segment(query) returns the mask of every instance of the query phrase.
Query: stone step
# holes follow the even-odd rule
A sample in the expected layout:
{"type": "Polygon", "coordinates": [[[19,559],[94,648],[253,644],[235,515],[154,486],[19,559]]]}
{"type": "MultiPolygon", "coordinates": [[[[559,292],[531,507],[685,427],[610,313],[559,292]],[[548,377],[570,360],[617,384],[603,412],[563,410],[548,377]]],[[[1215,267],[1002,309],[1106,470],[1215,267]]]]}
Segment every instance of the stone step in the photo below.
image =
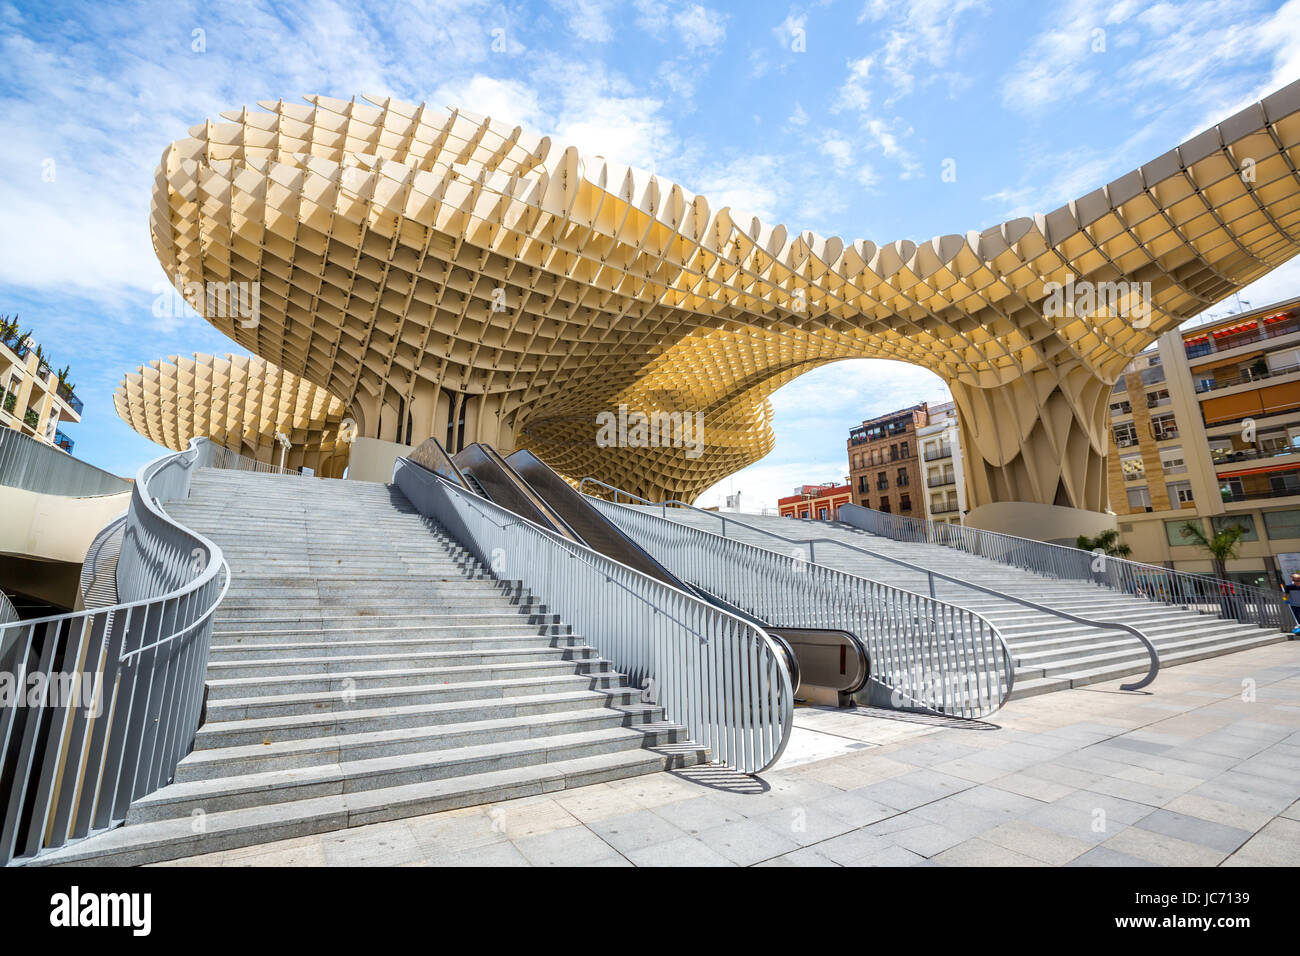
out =
{"type": "Polygon", "coordinates": [[[207,720],[226,721],[309,714],[343,713],[354,707],[363,708],[385,705],[397,706],[459,701],[482,700],[490,701],[498,698],[541,695],[578,690],[595,690],[615,688],[622,685],[621,677],[613,672],[577,674],[570,671],[566,673],[515,678],[420,685],[357,688],[346,694],[338,692],[306,692],[209,700],[206,706],[207,720]]]}
{"type": "Polygon", "coordinates": [[[420,674],[438,668],[469,668],[479,665],[591,660],[598,657],[597,651],[586,645],[578,644],[564,647],[486,648],[414,652],[407,648],[394,653],[345,654],[288,656],[257,660],[209,660],[208,674],[211,681],[276,676],[298,678],[315,675],[351,674],[361,667],[367,672],[420,674]]]}
{"type": "Polygon", "coordinates": [[[195,809],[207,814],[374,789],[382,789],[505,770],[545,763],[550,759],[565,760],[679,742],[680,728],[671,724],[648,724],[460,747],[453,750],[390,755],[319,766],[280,770],[172,784],[135,801],[128,812],[127,825],[191,816],[195,809]]]}
{"type": "Polygon", "coordinates": [[[664,770],[692,766],[707,758],[691,744],[653,749],[619,751],[471,775],[220,812],[204,813],[201,827],[188,817],[122,827],[40,857],[36,865],[136,866],[307,835],[579,787],[664,770]]]}
{"type": "Polygon", "coordinates": [[[210,673],[207,683],[209,704],[236,699],[301,695],[339,695],[374,689],[393,691],[403,688],[433,684],[448,686],[537,677],[572,675],[596,675],[608,672],[608,663],[598,657],[568,661],[563,659],[458,665],[443,665],[395,670],[377,669],[372,661],[364,660],[370,668],[332,671],[325,673],[301,673],[260,677],[220,677],[210,673]]]}
{"type": "Polygon", "coordinates": [[[480,719],[421,726],[405,725],[285,741],[197,750],[186,756],[177,767],[175,782],[179,784],[334,764],[347,768],[355,761],[410,754],[428,753],[507,742],[594,732],[616,727],[630,727],[664,723],[661,708],[637,703],[621,708],[605,707],[480,719]]]}
{"type": "Polygon", "coordinates": [[[195,750],[254,745],[261,746],[281,742],[325,736],[359,733],[402,727],[420,728],[475,720],[500,719],[591,709],[622,708],[640,701],[641,690],[621,686],[594,690],[582,689],[521,696],[502,696],[491,699],[477,698],[429,703],[366,707],[359,706],[336,712],[314,712],[283,716],[228,720],[210,720],[201,727],[196,737],[195,750]]]}
{"type": "Polygon", "coordinates": [[[288,657],[300,659],[352,657],[356,658],[393,656],[408,660],[436,652],[472,652],[501,650],[550,648],[563,649],[574,648],[584,644],[579,635],[550,636],[533,633],[516,636],[497,636],[454,638],[430,638],[284,642],[279,644],[237,643],[212,644],[209,651],[210,664],[237,662],[276,661],[288,657]]]}

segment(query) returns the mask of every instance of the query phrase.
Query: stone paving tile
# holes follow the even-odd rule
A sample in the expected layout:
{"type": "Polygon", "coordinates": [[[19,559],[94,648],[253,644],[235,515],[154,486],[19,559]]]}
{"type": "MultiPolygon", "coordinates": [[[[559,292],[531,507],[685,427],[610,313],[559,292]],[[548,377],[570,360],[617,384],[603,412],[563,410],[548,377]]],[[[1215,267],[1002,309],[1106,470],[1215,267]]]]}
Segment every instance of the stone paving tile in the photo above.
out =
{"type": "Polygon", "coordinates": [[[1039,827],[1020,820],[1003,824],[984,833],[980,838],[986,841],[1054,866],[1064,865],[1092,848],[1092,844],[1063,834],[1049,828],[1039,827]]]}
{"type": "Polygon", "coordinates": [[[1166,804],[1164,809],[1173,812],[1252,832],[1258,830],[1273,818],[1271,813],[1243,807],[1227,802],[1207,798],[1194,793],[1185,794],[1166,804]]]}
{"type": "Polygon", "coordinates": [[[894,833],[892,838],[895,844],[923,857],[932,857],[968,839],[964,834],[937,823],[922,823],[894,833]]]}
{"type": "Polygon", "coordinates": [[[513,841],[513,845],[532,866],[565,866],[620,865],[627,864],[627,860],[599,836],[585,827],[571,827],[513,841]]]}
{"type": "Polygon", "coordinates": [[[1226,858],[1228,854],[1205,846],[1146,830],[1136,826],[1130,826],[1120,831],[1102,845],[1109,849],[1165,866],[1216,866],[1226,858]]]}
{"type": "Polygon", "coordinates": [[[696,838],[724,857],[739,865],[746,866],[799,849],[799,844],[789,837],[781,834],[753,819],[742,820],[701,831],[696,838]]]}
{"type": "Polygon", "coordinates": [[[1232,827],[1166,810],[1157,810],[1135,823],[1136,827],[1204,846],[1229,854],[1236,850],[1252,836],[1252,831],[1232,827]]]}
{"type": "Polygon", "coordinates": [[[658,844],[633,851],[627,857],[635,866],[664,867],[731,867],[735,865],[732,861],[716,852],[696,837],[683,837],[664,843],[658,844]]]}
{"type": "Polygon", "coordinates": [[[685,833],[693,836],[703,830],[744,819],[744,814],[708,796],[701,796],[671,803],[655,808],[652,812],[666,820],[685,833]]]}
{"type": "Polygon", "coordinates": [[[864,827],[894,815],[899,811],[884,804],[875,801],[856,790],[822,798],[812,803],[811,807],[822,809],[841,819],[853,827],[864,827]]]}
{"type": "Polygon", "coordinates": [[[1009,774],[989,783],[992,787],[1035,799],[1044,802],[1052,802],[1077,791],[1077,787],[1044,779],[1025,772],[1009,774]]]}
{"type": "Polygon", "coordinates": [[[1096,846],[1065,865],[1071,867],[1149,867],[1158,865],[1146,860],[1140,859],[1108,848],[1104,846],[1096,846]]]}
{"type": "Polygon", "coordinates": [[[815,848],[818,853],[841,865],[847,865],[869,855],[879,855],[896,846],[891,836],[874,835],[867,830],[856,830],[818,844],[815,848]]]}
{"type": "Polygon", "coordinates": [[[1045,866],[1041,861],[978,837],[967,840],[935,856],[934,862],[946,866],[980,867],[1045,866]]]}
{"type": "Polygon", "coordinates": [[[840,865],[821,854],[815,847],[806,847],[763,862],[757,865],[761,867],[779,866],[786,867],[836,867],[840,865]]]}
{"type": "Polygon", "coordinates": [[[779,809],[752,819],[801,846],[815,844],[850,831],[857,828],[823,808],[811,806],[779,809]]]}
{"type": "Polygon", "coordinates": [[[1282,866],[1293,867],[1300,866],[1300,844],[1294,840],[1287,840],[1261,834],[1253,837],[1223,864],[1233,866],[1282,866]]]}
{"type": "Polygon", "coordinates": [[[406,822],[412,834],[425,852],[430,855],[440,855],[504,842],[508,839],[501,828],[478,807],[467,811],[463,810],[412,818],[406,822]]]}
{"type": "Polygon", "coordinates": [[[489,845],[462,849],[429,856],[425,861],[429,866],[450,867],[525,867],[533,865],[519,850],[514,844],[507,841],[489,845]]]}
{"type": "Polygon", "coordinates": [[[324,866],[392,866],[423,860],[427,854],[405,821],[394,821],[338,831],[322,836],[324,866]]]}
{"type": "Polygon", "coordinates": [[[554,801],[576,819],[584,823],[591,823],[608,817],[628,814],[642,808],[642,805],[626,795],[612,788],[607,784],[603,783],[571,790],[558,792],[554,796],[554,801]]]}
{"type": "Polygon", "coordinates": [[[843,865],[857,867],[897,867],[919,865],[926,862],[925,858],[903,847],[895,845],[889,846],[878,852],[867,854],[843,865]]]}
{"type": "Polygon", "coordinates": [[[222,853],[221,866],[323,866],[327,864],[322,838],[319,834],[306,837],[295,838],[274,843],[229,850],[222,853]]]}
{"type": "Polygon", "coordinates": [[[650,810],[641,810],[627,815],[607,818],[588,824],[588,828],[613,848],[625,855],[632,851],[678,839],[688,835],[663,817],[650,810]]]}
{"type": "Polygon", "coordinates": [[[968,780],[974,783],[986,783],[1004,776],[1008,773],[1005,769],[965,758],[961,758],[934,765],[932,769],[942,773],[968,780]]]}

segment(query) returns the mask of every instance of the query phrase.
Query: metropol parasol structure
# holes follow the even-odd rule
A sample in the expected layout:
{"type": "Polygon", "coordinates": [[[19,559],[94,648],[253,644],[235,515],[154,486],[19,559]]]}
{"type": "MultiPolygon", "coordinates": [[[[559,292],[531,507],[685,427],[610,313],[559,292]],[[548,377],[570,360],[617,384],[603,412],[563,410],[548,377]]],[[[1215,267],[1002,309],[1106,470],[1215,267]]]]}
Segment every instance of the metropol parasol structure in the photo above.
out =
{"type": "MultiPolygon", "coordinates": [[[[824,238],[743,217],[669,182],[484,117],[381,98],[268,101],[198,125],[166,149],[156,173],[150,223],[156,255],[181,289],[255,285],[260,305],[255,322],[222,309],[206,318],[272,367],[332,395],[358,435],[351,448],[352,469],[381,473],[401,449],[433,435],[455,450],[473,441],[531,450],[571,479],[589,475],[647,497],[692,499],[716,481],[761,458],[773,445],[769,396],[780,386],[825,363],[851,358],[888,358],[929,368],[949,385],[958,409],[973,524],[995,527],[1007,508],[1034,508],[1060,534],[1091,528],[1106,509],[1107,399],[1124,366],[1155,338],[1293,257],[1300,246],[1300,83],[1291,84],[1114,181],[1049,213],[919,243],[824,238]],[[703,414],[704,446],[688,457],[680,447],[606,447],[596,441],[599,415],[620,409],[703,414]]],[[[204,402],[202,390],[168,394],[166,375],[132,394],[162,403],[204,402]]],[[[247,435],[242,444],[270,461],[275,449],[247,435]]]]}

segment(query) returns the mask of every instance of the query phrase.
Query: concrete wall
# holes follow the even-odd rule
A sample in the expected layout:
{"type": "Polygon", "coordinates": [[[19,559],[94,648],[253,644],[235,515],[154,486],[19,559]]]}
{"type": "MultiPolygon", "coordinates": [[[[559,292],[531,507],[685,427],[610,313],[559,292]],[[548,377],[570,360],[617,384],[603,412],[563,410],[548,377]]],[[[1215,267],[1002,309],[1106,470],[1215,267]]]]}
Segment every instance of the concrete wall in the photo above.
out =
{"type": "Polygon", "coordinates": [[[392,481],[393,468],[397,458],[407,456],[415,446],[373,438],[358,437],[352,444],[348,468],[347,478],[351,480],[387,483],[392,481]]]}
{"type": "Polygon", "coordinates": [[[1000,502],[976,507],[969,512],[964,523],[970,527],[1072,546],[1080,534],[1095,536],[1104,530],[1116,527],[1116,516],[1060,506],[1029,502],[1000,502]]]}
{"type": "Polygon", "coordinates": [[[44,494],[0,485],[0,553],[49,561],[81,563],[94,537],[107,523],[127,509],[131,493],[84,498],[74,498],[44,494]]]}

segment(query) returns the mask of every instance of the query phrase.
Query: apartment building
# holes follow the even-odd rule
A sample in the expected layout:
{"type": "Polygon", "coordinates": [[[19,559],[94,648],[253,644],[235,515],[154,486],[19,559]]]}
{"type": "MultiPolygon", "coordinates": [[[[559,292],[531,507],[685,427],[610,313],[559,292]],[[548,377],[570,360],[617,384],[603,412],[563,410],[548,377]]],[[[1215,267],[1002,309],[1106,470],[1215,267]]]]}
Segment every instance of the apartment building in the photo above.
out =
{"type": "Polygon", "coordinates": [[[1228,576],[1245,583],[1276,585],[1282,572],[1300,566],[1300,298],[1165,334],[1127,368],[1111,395],[1111,452],[1108,477],[1112,510],[1118,515],[1121,538],[1132,547],[1135,559],[1191,571],[1211,571],[1212,565],[1206,552],[1181,533],[1186,521],[1196,521],[1206,535],[1236,524],[1244,529],[1238,558],[1228,562],[1228,576]]]}
{"type": "Polygon", "coordinates": [[[24,337],[11,320],[3,319],[0,323],[0,426],[16,430],[71,453],[74,443],[60,428],[61,424],[80,422],[83,406],[71,387],[51,369],[43,354],[30,336],[24,337]]]}
{"type": "Polygon", "coordinates": [[[824,483],[817,485],[804,485],[797,487],[792,495],[778,499],[778,512],[783,517],[801,518],[820,520],[837,520],[840,506],[852,500],[851,486],[847,484],[824,483]]]}
{"type": "Polygon", "coordinates": [[[925,488],[922,481],[918,430],[930,424],[928,404],[922,403],[865,421],[851,430],[847,445],[852,493],[857,504],[884,512],[916,517],[925,516],[925,488]]]}
{"type": "Polygon", "coordinates": [[[925,516],[932,520],[947,523],[961,523],[966,507],[966,498],[958,422],[954,402],[928,406],[928,424],[918,428],[917,433],[922,459],[921,470],[925,516]]]}

